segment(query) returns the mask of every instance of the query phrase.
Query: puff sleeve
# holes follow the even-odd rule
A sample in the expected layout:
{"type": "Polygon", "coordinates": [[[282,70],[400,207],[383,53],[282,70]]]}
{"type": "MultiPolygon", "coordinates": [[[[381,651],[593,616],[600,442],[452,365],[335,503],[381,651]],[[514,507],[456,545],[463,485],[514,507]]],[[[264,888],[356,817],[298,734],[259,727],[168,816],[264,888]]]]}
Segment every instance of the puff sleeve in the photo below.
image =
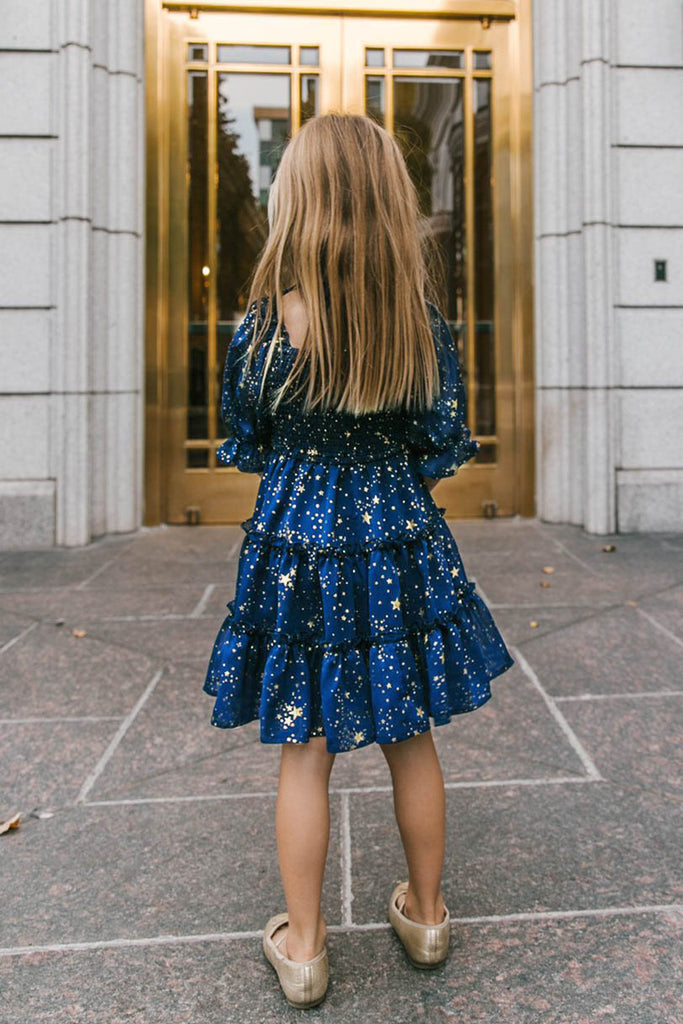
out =
{"type": "Polygon", "coordinates": [[[437,479],[454,475],[459,467],[473,457],[480,447],[480,443],[472,438],[467,423],[467,411],[466,396],[456,345],[447,323],[440,311],[433,304],[428,303],[433,336],[437,352],[439,368],[440,392],[431,409],[419,412],[409,421],[408,438],[411,451],[417,463],[419,472],[426,477],[437,479]]]}
{"type": "Polygon", "coordinates": [[[227,434],[227,439],[216,451],[217,460],[224,465],[233,465],[246,474],[263,472],[269,448],[269,423],[259,399],[260,375],[259,370],[263,346],[248,368],[245,361],[257,311],[258,303],[254,302],[232,336],[227,352],[223,375],[221,399],[221,418],[227,434]]]}

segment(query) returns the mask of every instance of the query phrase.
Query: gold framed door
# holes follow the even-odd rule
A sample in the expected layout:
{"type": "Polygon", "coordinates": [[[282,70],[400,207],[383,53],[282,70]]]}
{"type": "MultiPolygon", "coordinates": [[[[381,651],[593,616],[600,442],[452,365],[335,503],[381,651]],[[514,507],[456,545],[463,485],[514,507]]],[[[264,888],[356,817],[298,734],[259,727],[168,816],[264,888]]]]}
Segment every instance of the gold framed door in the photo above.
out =
{"type": "Polygon", "coordinates": [[[219,413],[223,363],[232,333],[244,314],[248,278],[267,232],[267,190],[288,137],[307,117],[333,109],[367,113],[384,124],[402,146],[426,215],[445,258],[444,311],[457,340],[468,389],[470,427],[482,446],[477,458],[438,486],[437,501],[454,517],[477,517],[494,508],[499,514],[530,513],[531,393],[524,388],[532,340],[526,334],[531,302],[523,276],[531,261],[530,238],[518,230],[528,201],[515,92],[510,20],[422,17],[429,4],[414,5],[420,17],[364,17],[340,14],[338,4],[330,14],[222,12],[149,2],[148,19],[154,16],[152,46],[148,29],[147,488],[146,522],[239,522],[252,510],[259,479],[216,464],[215,450],[223,439],[219,413]]]}
{"type": "Polygon", "coordinates": [[[518,468],[514,394],[514,277],[505,269],[515,266],[511,165],[514,158],[511,95],[513,79],[509,21],[421,19],[418,26],[404,18],[383,21],[380,33],[367,18],[344,18],[343,94],[346,110],[373,115],[398,140],[419,193],[422,210],[443,257],[442,309],[457,343],[467,389],[469,427],[482,446],[473,460],[439,485],[438,500],[453,515],[470,518],[494,511],[505,516],[518,511],[518,468]]]}

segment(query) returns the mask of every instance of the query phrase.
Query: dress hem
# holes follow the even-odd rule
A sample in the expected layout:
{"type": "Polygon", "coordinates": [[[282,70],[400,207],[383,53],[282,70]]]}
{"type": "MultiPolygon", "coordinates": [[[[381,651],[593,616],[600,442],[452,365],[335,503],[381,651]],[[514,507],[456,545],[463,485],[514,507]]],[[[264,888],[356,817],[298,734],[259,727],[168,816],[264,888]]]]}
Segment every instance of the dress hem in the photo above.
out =
{"type": "MultiPolygon", "coordinates": [[[[365,738],[357,744],[333,749],[327,746],[328,753],[346,753],[375,743],[379,745],[393,745],[436,728],[452,723],[453,718],[475,711],[490,701],[494,694],[489,690],[470,706],[451,710],[445,715],[435,716],[427,713],[425,728],[416,730],[400,737],[394,737],[390,740],[378,740],[376,735],[365,738]]],[[[316,733],[302,740],[292,736],[285,736],[281,738],[265,737],[261,731],[260,742],[267,745],[304,744],[311,738],[327,738],[325,733],[316,733]]],[[[214,728],[226,730],[235,729],[255,721],[262,721],[261,716],[257,713],[233,723],[220,723],[212,718],[209,724],[214,728]]],[[[515,663],[509,655],[505,663],[486,680],[489,684],[515,663]]],[[[212,696],[216,696],[205,688],[204,692],[212,696]]]]}

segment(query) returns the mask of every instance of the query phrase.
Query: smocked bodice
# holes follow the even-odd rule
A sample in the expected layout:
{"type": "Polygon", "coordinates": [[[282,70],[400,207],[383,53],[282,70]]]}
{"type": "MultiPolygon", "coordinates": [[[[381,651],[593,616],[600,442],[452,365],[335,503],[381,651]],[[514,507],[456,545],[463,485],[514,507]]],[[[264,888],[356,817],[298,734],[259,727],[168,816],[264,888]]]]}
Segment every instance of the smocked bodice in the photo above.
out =
{"type": "Polygon", "coordinates": [[[331,410],[303,411],[304,394],[292,398],[288,393],[272,413],[270,407],[273,393],[283,382],[293,366],[298,350],[290,344],[286,331],[276,337],[277,317],[273,315],[262,341],[249,363],[246,358],[257,314],[262,316],[267,300],[254,303],[235,333],[227,353],[223,384],[222,419],[231,436],[217,451],[219,460],[248,472],[262,472],[267,458],[291,457],[319,463],[358,464],[380,461],[401,455],[414,457],[422,475],[435,478],[452,475],[460,465],[476,453],[479,443],[472,439],[466,423],[465,393],[455,344],[444,319],[436,307],[429,304],[432,329],[439,366],[440,393],[431,409],[416,413],[399,410],[388,410],[356,416],[331,410]]]}

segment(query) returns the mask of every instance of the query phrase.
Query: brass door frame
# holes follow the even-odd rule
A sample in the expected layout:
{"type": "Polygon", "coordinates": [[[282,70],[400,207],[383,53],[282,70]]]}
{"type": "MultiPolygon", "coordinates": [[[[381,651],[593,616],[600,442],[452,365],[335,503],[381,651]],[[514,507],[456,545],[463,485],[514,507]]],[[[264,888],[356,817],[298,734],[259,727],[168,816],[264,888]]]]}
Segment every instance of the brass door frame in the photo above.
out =
{"type": "MultiPolygon", "coordinates": [[[[507,33],[508,81],[515,81],[519,88],[509,90],[509,116],[505,130],[509,172],[506,188],[509,195],[508,236],[499,239],[500,218],[495,216],[497,283],[495,298],[496,329],[511,332],[505,344],[498,344],[499,357],[513,361],[506,378],[512,382],[512,394],[499,393],[498,406],[502,429],[514,432],[515,468],[501,513],[534,514],[533,376],[532,283],[531,71],[531,0],[478,3],[387,3],[367,9],[356,4],[211,3],[191,4],[146,0],[147,146],[146,351],[146,428],[145,523],[150,526],[167,520],[169,467],[179,453],[169,449],[169,351],[168,346],[169,254],[183,240],[171,237],[171,229],[180,219],[168,215],[169,181],[166,173],[170,154],[168,90],[162,76],[168,67],[167,34],[161,31],[162,8],[175,11],[250,12],[254,14],[305,14],[309,18],[344,15],[346,39],[366,39],[373,45],[372,34],[378,28],[377,18],[430,20],[430,13],[440,21],[479,16],[480,47],[487,48],[486,37],[499,30],[507,33]],[[510,312],[510,324],[501,321],[502,308],[510,312]],[[503,286],[511,290],[506,302],[501,296],[503,286]]],[[[466,489],[477,503],[491,497],[485,464],[476,465],[476,496],[472,492],[475,481],[468,468],[438,486],[438,501],[457,511],[459,489],[466,489]]],[[[233,519],[239,506],[253,500],[259,479],[235,472],[231,477],[233,519]]],[[[362,109],[359,97],[351,98],[345,107],[362,109]]],[[[397,35],[404,35],[399,20],[391,26],[397,35]]],[[[412,25],[403,25],[408,40],[412,25]]],[[[224,484],[224,473],[219,473],[219,487],[224,484]]],[[[500,149],[500,141],[493,146],[494,156],[500,149]]],[[[335,105],[328,99],[321,109],[335,105]]],[[[400,45],[392,36],[391,45],[400,45]]]]}

